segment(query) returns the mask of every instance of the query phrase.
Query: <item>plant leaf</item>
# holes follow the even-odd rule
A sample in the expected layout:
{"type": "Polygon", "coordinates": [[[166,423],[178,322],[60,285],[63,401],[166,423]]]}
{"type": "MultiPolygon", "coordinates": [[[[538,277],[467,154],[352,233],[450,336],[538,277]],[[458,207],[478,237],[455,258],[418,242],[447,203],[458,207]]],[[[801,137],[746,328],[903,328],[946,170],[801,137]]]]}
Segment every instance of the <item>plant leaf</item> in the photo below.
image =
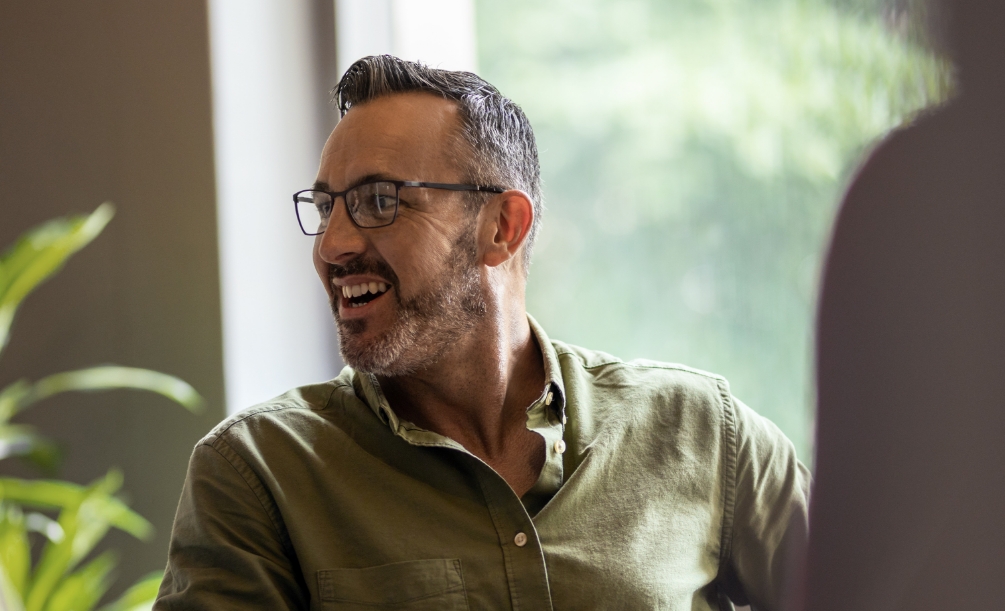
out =
{"type": "Polygon", "coordinates": [[[100,611],[146,611],[150,609],[158,593],[164,574],[160,571],[156,571],[145,576],[132,586],[116,601],[101,608],[100,611]]]}
{"type": "Polygon", "coordinates": [[[22,379],[10,384],[0,392],[0,424],[5,424],[15,413],[19,404],[30,391],[31,387],[27,380],[22,379]]]}
{"type": "Polygon", "coordinates": [[[11,582],[4,565],[0,563],[0,609],[7,611],[24,611],[21,595],[15,588],[11,582]]]}
{"type": "Polygon", "coordinates": [[[175,401],[191,411],[198,412],[203,404],[203,399],[193,387],[176,377],[146,369],[106,365],[49,375],[32,384],[27,392],[18,394],[12,393],[15,403],[13,409],[15,413],[36,402],[59,393],[70,391],[87,391],[117,389],[134,389],[155,392],[175,401]]]}
{"type": "Polygon", "coordinates": [[[78,528],[70,559],[71,566],[83,559],[106,534],[111,526],[115,526],[143,540],[148,539],[153,531],[152,525],[114,497],[96,494],[89,497],[82,503],[78,512],[78,528]]]}
{"type": "Polygon", "coordinates": [[[96,237],[103,230],[114,214],[114,207],[106,201],[89,215],[57,219],[45,223],[28,231],[0,257],[0,351],[6,345],[15,312],[25,297],[41,283],[60,269],[69,257],[96,237]]]}
{"type": "MultiPolygon", "coordinates": [[[[59,515],[58,522],[64,533],[64,539],[57,543],[50,542],[45,545],[31,580],[25,599],[26,611],[43,611],[49,599],[66,574],[91,549],[81,550],[82,545],[78,538],[78,531],[81,525],[81,508],[90,498],[113,495],[121,486],[122,478],[119,472],[112,470],[106,476],[79,490],[75,501],[65,506],[59,515]]],[[[94,518],[86,510],[83,516],[86,521],[94,518]]],[[[90,524],[85,524],[85,530],[93,531],[96,527],[90,524]]],[[[54,482],[66,488],[67,482],[54,482]]],[[[11,484],[5,483],[4,488],[8,492],[11,484]]],[[[38,482],[20,482],[29,486],[38,482]]]]}
{"type": "Polygon", "coordinates": [[[20,457],[30,462],[47,474],[54,474],[62,458],[62,451],[60,447],[50,440],[37,434],[31,425],[7,425],[0,423],[0,460],[12,457],[20,457]]]}
{"type": "Polygon", "coordinates": [[[21,457],[33,464],[45,474],[50,476],[56,473],[63,458],[63,450],[59,445],[44,437],[36,436],[32,438],[32,444],[27,453],[21,457]]]}
{"type": "Polygon", "coordinates": [[[58,543],[62,541],[65,535],[59,523],[45,515],[37,512],[31,512],[24,516],[25,529],[30,532],[36,532],[41,534],[54,543],[58,543]]]}
{"type": "MultiPolygon", "coordinates": [[[[50,543],[45,545],[41,558],[35,570],[24,597],[26,611],[42,611],[51,594],[60,582],[65,572],[69,567],[70,544],[76,528],[72,528],[67,534],[71,535],[58,544],[50,543]]],[[[75,519],[74,510],[63,510],[60,522],[65,532],[68,525],[74,525],[75,519]]]]}
{"type": "Polygon", "coordinates": [[[58,543],[48,542],[44,547],[25,594],[25,605],[26,611],[42,611],[51,594],[69,568],[73,542],[76,536],[77,524],[77,513],[83,495],[78,495],[78,500],[64,508],[60,513],[58,522],[64,533],[64,538],[58,543]]]}
{"type": "Polygon", "coordinates": [[[55,589],[44,607],[45,611],[91,611],[111,585],[111,574],[117,563],[115,554],[111,551],[107,551],[86,564],[79,570],[65,577],[55,589]]]}
{"type": "Polygon", "coordinates": [[[6,580],[6,584],[0,584],[0,599],[6,600],[15,595],[19,601],[25,590],[30,570],[30,545],[27,535],[27,528],[20,508],[16,506],[6,506],[0,505],[0,568],[6,573],[1,577],[6,580]]]}
{"type": "MultiPolygon", "coordinates": [[[[0,478],[0,499],[35,507],[50,509],[77,509],[87,500],[98,514],[106,516],[110,524],[140,539],[146,539],[152,532],[152,525],[140,515],[129,508],[124,502],[107,492],[97,493],[90,488],[67,482],[52,480],[24,480],[12,478],[0,478]]],[[[98,482],[121,482],[121,475],[116,471],[111,471],[108,476],[98,482]]],[[[111,489],[112,493],[119,488],[117,484],[111,489]]]]}
{"type": "Polygon", "coordinates": [[[67,482],[52,480],[26,480],[11,478],[0,478],[0,500],[4,500],[31,506],[50,509],[62,509],[77,505],[81,502],[86,489],[80,485],[67,482]]]}
{"type": "Polygon", "coordinates": [[[32,447],[38,438],[34,431],[34,427],[27,425],[18,425],[0,424],[0,460],[12,456],[21,456],[30,452],[32,447]]]}

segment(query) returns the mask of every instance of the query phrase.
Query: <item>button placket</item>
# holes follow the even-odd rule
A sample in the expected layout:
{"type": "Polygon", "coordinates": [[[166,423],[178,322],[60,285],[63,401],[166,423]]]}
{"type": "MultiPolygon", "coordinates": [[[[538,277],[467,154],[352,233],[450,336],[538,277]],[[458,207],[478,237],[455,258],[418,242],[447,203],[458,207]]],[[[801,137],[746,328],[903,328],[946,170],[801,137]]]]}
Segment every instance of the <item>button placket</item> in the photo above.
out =
{"type": "Polygon", "coordinates": [[[548,611],[553,609],[544,557],[532,518],[528,514],[520,500],[504,480],[482,462],[483,469],[479,469],[478,480],[483,493],[488,511],[501,545],[511,599],[515,608],[548,611]]]}

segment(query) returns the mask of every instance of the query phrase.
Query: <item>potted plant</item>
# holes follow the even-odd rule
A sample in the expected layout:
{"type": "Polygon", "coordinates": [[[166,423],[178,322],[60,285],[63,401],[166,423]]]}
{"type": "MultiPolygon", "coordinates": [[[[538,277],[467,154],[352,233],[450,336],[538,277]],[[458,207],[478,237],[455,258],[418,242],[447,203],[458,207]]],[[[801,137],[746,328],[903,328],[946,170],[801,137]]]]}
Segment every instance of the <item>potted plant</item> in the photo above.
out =
{"type": "MultiPolygon", "coordinates": [[[[0,609],[14,611],[92,611],[112,584],[116,559],[113,551],[92,555],[95,545],[114,527],[144,540],[152,534],[151,524],[115,495],[123,483],[121,473],[113,468],[103,477],[87,486],[54,479],[0,478],[0,609]]],[[[41,400],[65,392],[127,388],[151,391],[172,399],[192,412],[201,409],[202,399],[192,387],[178,378],[149,370],[115,366],[100,366],[45,376],[37,381],[19,380],[0,390],[0,460],[21,457],[52,473],[60,459],[56,445],[33,427],[10,422],[12,417],[41,400]]],[[[0,353],[6,346],[16,311],[23,301],[37,286],[61,269],[66,260],[96,237],[115,214],[112,205],[105,202],[89,215],[55,219],[28,231],[0,257],[0,353]]],[[[150,608],[163,574],[158,571],[141,579],[114,602],[102,607],[101,611],[133,611],[150,608]]]]}

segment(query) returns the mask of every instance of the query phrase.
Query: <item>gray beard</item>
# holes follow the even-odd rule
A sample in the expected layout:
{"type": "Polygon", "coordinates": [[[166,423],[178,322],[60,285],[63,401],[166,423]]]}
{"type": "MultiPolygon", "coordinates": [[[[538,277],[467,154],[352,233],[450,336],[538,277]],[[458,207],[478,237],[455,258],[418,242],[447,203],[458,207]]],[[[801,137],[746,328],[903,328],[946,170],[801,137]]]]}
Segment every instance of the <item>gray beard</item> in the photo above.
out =
{"type": "Polygon", "coordinates": [[[405,376],[421,370],[438,361],[446,350],[474,328],[487,312],[487,305],[482,294],[477,265],[477,250],[472,233],[464,231],[451,250],[446,270],[434,287],[407,299],[402,299],[396,277],[383,262],[352,261],[346,267],[354,268],[352,272],[374,271],[391,281],[395,289],[391,294],[396,301],[396,319],[389,329],[370,342],[363,341],[362,336],[368,326],[366,320],[342,320],[339,315],[337,298],[331,303],[339,335],[341,355],[346,363],[357,370],[387,377],[405,376]]]}

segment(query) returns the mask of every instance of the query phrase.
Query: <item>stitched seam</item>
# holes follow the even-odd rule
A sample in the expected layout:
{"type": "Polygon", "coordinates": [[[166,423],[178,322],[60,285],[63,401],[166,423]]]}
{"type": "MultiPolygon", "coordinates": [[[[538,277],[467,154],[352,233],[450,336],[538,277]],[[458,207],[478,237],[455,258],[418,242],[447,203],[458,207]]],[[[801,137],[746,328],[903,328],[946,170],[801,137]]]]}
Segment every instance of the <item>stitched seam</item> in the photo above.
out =
{"type": "Polygon", "coordinates": [[[580,355],[569,352],[559,352],[558,356],[567,356],[572,357],[579,361],[581,366],[586,369],[592,369],[614,364],[623,364],[628,365],[623,360],[617,359],[606,361],[591,365],[587,365],[585,360],[580,355]]]}
{"type": "Polygon", "coordinates": [[[456,562],[456,567],[458,571],[461,582],[461,588],[464,596],[465,604],[465,609],[470,609],[470,604],[467,593],[463,570],[463,566],[462,562],[459,558],[456,562]]]}
{"type": "Polygon", "coordinates": [[[458,586],[454,586],[432,593],[404,600],[392,602],[372,602],[360,601],[349,598],[335,598],[323,599],[327,602],[348,602],[359,605],[378,607],[387,607],[392,606],[439,597],[460,592],[464,593],[464,588],[462,584],[458,586]]]}
{"type": "Polygon", "coordinates": [[[218,453],[240,475],[259,502],[263,510],[269,518],[282,544],[288,551],[293,552],[292,543],[284,529],[279,525],[278,511],[265,493],[264,486],[234,449],[222,438],[218,438],[213,444],[205,444],[218,453]],[[234,459],[239,460],[244,468],[239,468],[228,454],[232,455],[234,459]],[[218,443],[226,446],[227,454],[216,447],[218,443]]]}
{"type": "MultiPolygon", "coordinates": [[[[311,408],[298,404],[281,403],[255,409],[248,413],[238,416],[225,427],[221,429],[213,431],[210,436],[222,437],[226,433],[234,426],[248,419],[260,414],[271,413],[283,410],[292,409],[305,409],[309,410],[311,408]]],[[[341,382],[335,382],[323,409],[327,409],[330,406],[335,393],[339,388],[346,387],[352,389],[351,385],[341,382]]]]}
{"type": "Polygon", "coordinates": [[[723,408],[723,467],[722,494],[723,514],[720,545],[719,568],[718,574],[722,574],[731,555],[732,536],[735,505],[735,499],[737,456],[737,436],[735,414],[731,396],[724,384],[720,383],[719,387],[723,408]]]}
{"type": "Polygon", "coordinates": [[[293,404],[279,404],[254,410],[235,419],[222,429],[212,432],[211,435],[220,438],[234,426],[250,418],[261,414],[274,412],[289,409],[308,409],[302,406],[293,404]]]}
{"type": "Polygon", "coordinates": [[[341,387],[347,387],[351,389],[351,385],[343,383],[334,384],[331,392],[322,410],[328,409],[331,405],[336,391],[341,387]]]}
{"type": "Polygon", "coordinates": [[[568,356],[576,359],[583,368],[588,370],[611,365],[620,365],[635,369],[651,369],[671,371],[677,371],[694,374],[702,377],[718,381],[723,380],[722,377],[714,374],[693,369],[682,365],[662,364],[643,364],[627,362],[617,358],[588,366],[582,356],[576,353],[568,351],[555,351],[560,356],[568,356]]]}

